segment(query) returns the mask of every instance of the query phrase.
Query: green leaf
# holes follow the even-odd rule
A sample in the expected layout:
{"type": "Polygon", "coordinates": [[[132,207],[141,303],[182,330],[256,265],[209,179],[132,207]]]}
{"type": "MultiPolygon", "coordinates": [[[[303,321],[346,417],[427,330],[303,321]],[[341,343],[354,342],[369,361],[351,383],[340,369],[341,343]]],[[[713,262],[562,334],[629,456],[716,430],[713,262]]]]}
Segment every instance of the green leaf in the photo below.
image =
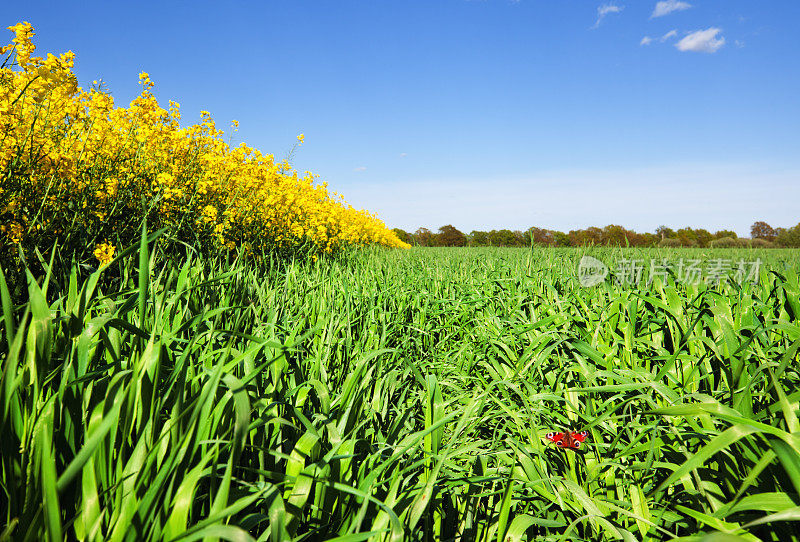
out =
{"type": "Polygon", "coordinates": [[[744,528],[750,528],[759,525],[768,524],[785,521],[800,521],[800,506],[772,514],[744,525],[744,528]]]}
{"type": "Polygon", "coordinates": [[[734,443],[748,435],[757,432],[756,428],[743,425],[735,425],[725,431],[712,439],[702,448],[696,453],[691,456],[676,469],[659,486],[656,490],[656,494],[660,492],[671,485],[691,471],[702,467],[712,457],[716,454],[728,448],[734,443]]]}
{"type": "Polygon", "coordinates": [[[794,487],[796,493],[800,494],[800,456],[797,451],[784,441],[776,439],[770,439],[770,445],[784,468],[790,480],[794,487]]]}
{"type": "Polygon", "coordinates": [[[53,410],[53,404],[51,400],[45,408],[44,414],[38,423],[38,439],[37,444],[40,460],[43,508],[48,538],[52,540],[63,540],[61,517],[61,513],[56,485],[56,473],[52,437],[54,429],[53,410]]]}
{"type": "Polygon", "coordinates": [[[218,538],[234,542],[255,542],[255,539],[251,537],[248,533],[239,527],[228,525],[211,525],[193,533],[187,537],[180,539],[186,542],[192,542],[198,540],[213,538],[218,538]]]}
{"type": "Polygon", "coordinates": [[[521,541],[527,530],[529,528],[534,525],[541,525],[541,521],[539,519],[526,514],[522,514],[515,517],[505,534],[505,538],[501,539],[505,542],[514,542],[521,541]]]}
{"type": "Polygon", "coordinates": [[[498,524],[497,531],[499,540],[505,540],[507,528],[507,524],[513,500],[514,480],[510,475],[506,481],[502,501],[501,499],[500,508],[498,518],[498,524]]]}

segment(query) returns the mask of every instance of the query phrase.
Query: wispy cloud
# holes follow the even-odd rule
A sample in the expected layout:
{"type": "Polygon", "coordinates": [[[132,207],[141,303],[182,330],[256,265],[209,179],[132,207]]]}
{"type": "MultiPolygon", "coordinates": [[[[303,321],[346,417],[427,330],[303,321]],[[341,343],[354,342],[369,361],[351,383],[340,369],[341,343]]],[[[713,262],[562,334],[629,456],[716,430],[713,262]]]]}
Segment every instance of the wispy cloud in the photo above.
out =
{"type": "Polygon", "coordinates": [[[353,172],[361,172],[366,171],[367,168],[364,166],[361,166],[354,168],[353,172]]]}
{"type": "Polygon", "coordinates": [[[597,8],[597,19],[595,23],[592,28],[598,28],[605,16],[607,15],[621,12],[624,6],[618,6],[612,3],[602,5],[597,8]]]}
{"type": "Polygon", "coordinates": [[[400,158],[404,158],[408,156],[408,153],[404,152],[403,152],[399,154],[400,158]]]}
{"type": "Polygon", "coordinates": [[[725,38],[721,36],[717,39],[717,35],[722,31],[718,28],[713,27],[711,28],[690,33],[675,44],[676,48],[683,52],[692,52],[715,53],[725,44],[725,38]]]}
{"type": "Polygon", "coordinates": [[[676,11],[680,11],[688,9],[693,6],[687,2],[679,0],[662,0],[657,2],[651,17],[652,18],[660,17],[676,11]]]}
{"type": "MultiPolygon", "coordinates": [[[[662,43],[678,35],[676,30],[671,30],[657,40],[662,43]]],[[[649,36],[644,36],[640,42],[640,45],[648,45],[652,43],[655,39],[649,36]]]]}

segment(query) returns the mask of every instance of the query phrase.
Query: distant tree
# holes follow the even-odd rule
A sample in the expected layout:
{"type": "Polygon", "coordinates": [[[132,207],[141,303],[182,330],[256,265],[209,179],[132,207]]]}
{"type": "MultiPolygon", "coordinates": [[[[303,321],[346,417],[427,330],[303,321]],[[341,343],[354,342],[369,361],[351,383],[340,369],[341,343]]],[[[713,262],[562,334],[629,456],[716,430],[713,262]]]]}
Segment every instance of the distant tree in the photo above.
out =
{"type": "Polygon", "coordinates": [[[488,235],[490,244],[493,246],[515,246],[516,240],[514,233],[510,230],[506,229],[500,230],[491,230],[488,235]]]}
{"type": "Polygon", "coordinates": [[[755,239],[756,238],[763,239],[767,241],[773,241],[776,236],[776,232],[770,225],[765,222],[761,221],[756,221],[751,227],[751,238],[755,239]]]}
{"type": "Polygon", "coordinates": [[[629,237],[634,232],[628,232],[624,227],[617,225],[607,225],[602,232],[602,242],[607,245],[622,246],[626,246],[630,244],[629,237]]]}
{"type": "Polygon", "coordinates": [[[407,232],[399,228],[393,228],[392,230],[403,243],[413,244],[414,241],[411,235],[407,232]]]}
{"type": "Polygon", "coordinates": [[[639,241],[637,246],[652,247],[657,246],[660,239],[656,234],[651,233],[647,232],[649,233],[644,233],[640,235],[639,241]]]}
{"type": "Polygon", "coordinates": [[[731,248],[740,246],[739,239],[734,237],[727,236],[714,239],[708,244],[712,248],[731,248]]]}
{"type": "Polygon", "coordinates": [[[656,235],[661,239],[674,238],[675,234],[674,230],[664,225],[660,225],[656,230],[656,235]]]}
{"type": "Polygon", "coordinates": [[[422,227],[417,229],[413,236],[416,243],[421,246],[433,246],[434,238],[433,233],[427,228],[422,227]]]}
{"type": "Polygon", "coordinates": [[[466,245],[467,239],[463,233],[451,225],[445,225],[440,228],[437,236],[438,246],[458,247],[466,245]]]}
{"type": "Polygon", "coordinates": [[[646,241],[645,234],[641,234],[631,230],[626,230],[626,237],[630,246],[635,247],[644,246],[646,241]]]}
{"type": "Polygon", "coordinates": [[[498,236],[500,240],[500,246],[507,246],[509,247],[517,245],[517,239],[513,231],[507,229],[503,229],[498,231],[498,236]]]}
{"type": "Polygon", "coordinates": [[[696,232],[690,227],[686,227],[680,229],[675,232],[675,236],[680,242],[682,246],[692,247],[693,246],[697,246],[698,244],[696,232]]]}
{"type": "Polygon", "coordinates": [[[468,241],[471,246],[486,246],[489,244],[488,233],[484,231],[473,230],[468,237],[468,241]]]}
{"type": "Polygon", "coordinates": [[[570,239],[569,235],[563,232],[559,231],[551,231],[554,241],[555,246],[570,246],[570,239]]]}
{"type": "Polygon", "coordinates": [[[603,240],[603,231],[598,227],[593,227],[586,228],[585,232],[586,238],[593,244],[598,245],[602,244],[603,240]]]}
{"type": "Polygon", "coordinates": [[[698,246],[703,247],[707,247],[709,242],[713,239],[713,235],[705,229],[700,228],[694,230],[695,235],[695,239],[697,242],[698,246]]]}
{"type": "Polygon", "coordinates": [[[591,243],[587,239],[586,232],[583,230],[569,230],[568,237],[570,246],[583,246],[591,243]]]}
{"type": "Polygon", "coordinates": [[[603,244],[603,230],[597,227],[590,227],[584,230],[571,230],[569,233],[569,237],[571,246],[599,245],[603,244]]]}
{"type": "Polygon", "coordinates": [[[528,240],[526,244],[547,245],[552,245],[556,244],[555,238],[552,231],[546,229],[535,227],[531,227],[526,232],[528,240]]]}
{"type": "Polygon", "coordinates": [[[800,247],[800,224],[792,228],[773,228],[764,222],[756,222],[751,229],[752,239],[760,239],[773,244],[731,242],[730,239],[738,240],[737,234],[730,230],[719,230],[712,234],[707,229],[686,227],[675,230],[663,225],[658,227],[655,233],[638,233],[618,225],[611,224],[603,228],[591,227],[581,230],[572,230],[567,233],[536,227],[531,227],[524,231],[514,231],[507,229],[485,231],[473,230],[467,236],[452,225],[442,226],[436,234],[423,226],[411,234],[397,227],[393,230],[402,241],[422,246],[531,246],[577,246],[596,245],[641,246],[646,247],[661,246],[696,246],[700,247],[719,246],[776,246],[800,247]],[[666,238],[675,242],[662,243],[666,238]],[[725,240],[720,243],[711,243],[721,239],[725,240]]]}
{"type": "Polygon", "coordinates": [[[776,235],[776,243],[781,246],[788,247],[800,247],[800,222],[796,226],[789,228],[783,229],[776,235]]]}

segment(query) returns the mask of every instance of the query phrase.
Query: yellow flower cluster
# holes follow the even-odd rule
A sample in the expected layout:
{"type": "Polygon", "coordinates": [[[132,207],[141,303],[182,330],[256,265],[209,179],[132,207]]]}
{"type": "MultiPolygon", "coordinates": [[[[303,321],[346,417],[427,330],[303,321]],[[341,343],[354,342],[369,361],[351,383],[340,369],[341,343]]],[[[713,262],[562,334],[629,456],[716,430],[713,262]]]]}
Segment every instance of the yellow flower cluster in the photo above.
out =
{"type": "Polygon", "coordinates": [[[12,221],[5,224],[0,225],[0,232],[4,233],[9,240],[10,240],[12,244],[17,244],[21,241],[22,235],[22,227],[17,223],[12,221]]]}
{"type": "MultiPolygon", "coordinates": [[[[21,242],[36,246],[67,240],[81,257],[88,246],[96,246],[95,255],[101,263],[111,260],[114,246],[97,240],[113,238],[126,245],[137,238],[143,221],[154,228],[166,227],[171,238],[206,248],[244,249],[247,254],[263,255],[276,250],[314,255],[354,245],[377,244],[393,247],[408,247],[373,214],[353,209],[309,172],[301,175],[287,163],[243,144],[232,148],[225,142],[210,113],[202,111],[201,122],[181,128],[179,104],[170,100],[168,110],[160,107],[152,91],[154,84],[146,73],[140,74],[141,93],[126,107],[117,107],[112,97],[96,82],[90,90],[80,88],[73,72],[74,56],[70,51],[59,56],[35,57],[32,26],[26,22],[9,27],[15,39],[0,50],[0,243],[5,246],[21,242]]],[[[305,139],[301,133],[297,139],[298,146],[305,139]]]]}
{"type": "Polygon", "coordinates": [[[107,265],[113,258],[115,250],[114,246],[106,242],[102,244],[98,244],[94,250],[94,254],[101,266],[107,265]]]}

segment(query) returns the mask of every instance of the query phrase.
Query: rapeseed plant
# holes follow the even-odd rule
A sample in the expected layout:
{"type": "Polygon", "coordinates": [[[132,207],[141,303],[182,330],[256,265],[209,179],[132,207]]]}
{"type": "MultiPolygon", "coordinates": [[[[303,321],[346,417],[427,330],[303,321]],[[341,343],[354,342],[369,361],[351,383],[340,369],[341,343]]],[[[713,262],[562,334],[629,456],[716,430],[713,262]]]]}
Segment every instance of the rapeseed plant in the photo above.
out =
{"type": "MultiPolygon", "coordinates": [[[[27,251],[59,243],[62,259],[91,260],[91,249],[103,240],[112,239],[119,245],[128,246],[136,242],[142,224],[167,231],[165,237],[210,252],[226,249],[261,257],[277,252],[294,255],[331,253],[352,245],[376,244],[391,247],[407,247],[375,215],[354,209],[310,172],[300,175],[286,160],[280,161],[243,143],[234,148],[224,141],[209,111],[201,111],[201,122],[182,127],[179,103],[170,100],[167,110],[158,105],[148,73],[139,74],[141,93],[126,107],[116,106],[113,97],[98,84],[87,90],[78,86],[74,70],[74,53],[36,57],[32,25],[23,22],[8,28],[15,34],[12,42],[0,49],[0,244],[4,264],[18,256],[17,244],[27,251]]],[[[301,133],[297,145],[305,141],[301,133]]]]}
{"type": "Polygon", "coordinates": [[[115,247],[112,245],[107,243],[98,244],[94,250],[94,254],[97,259],[102,266],[107,265],[112,261],[115,250],[115,247]]]}

